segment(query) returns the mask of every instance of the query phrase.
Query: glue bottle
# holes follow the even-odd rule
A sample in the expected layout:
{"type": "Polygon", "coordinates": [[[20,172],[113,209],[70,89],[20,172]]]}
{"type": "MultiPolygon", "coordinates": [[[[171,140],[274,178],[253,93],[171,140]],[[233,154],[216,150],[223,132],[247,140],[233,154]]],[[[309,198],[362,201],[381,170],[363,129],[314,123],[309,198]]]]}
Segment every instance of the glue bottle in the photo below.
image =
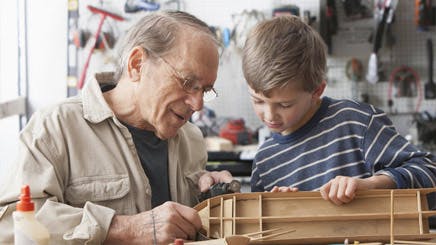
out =
{"type": "Polygon", "coordinates": [[[29,185],[24,185],[21,189],[20,201],[17,203],[15,212],[13,212],[14,226],[14,245],[48,245],[50,236],[48,230],[41,223],[36,220],[34,210],[34,204],[31,199],[30,190],[29,185]]]}

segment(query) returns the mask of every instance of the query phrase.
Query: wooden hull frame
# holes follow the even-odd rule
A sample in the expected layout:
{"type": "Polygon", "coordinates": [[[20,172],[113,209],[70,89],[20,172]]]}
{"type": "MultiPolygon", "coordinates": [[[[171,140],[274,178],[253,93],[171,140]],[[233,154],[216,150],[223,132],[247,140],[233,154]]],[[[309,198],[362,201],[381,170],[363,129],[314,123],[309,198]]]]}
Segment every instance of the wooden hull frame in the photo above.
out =
{"type": "Polygon", "coordinates": [[[429,232],[428,217],[436,215],[436,211],[429,210],[427,202],[427,194],[436,192],[436,188],[428,188],[426,189],[398,189],[392,190],[382,189],[357,192],[355,198],[352,202],[339,206],[324,200],[318,192],[298,192],[276,193],[264,192],[228,194],[208,199],[195,206],[201,218],[203,226],[203,234],[209,238],[223,238],[236,235],[259,234],[250,240],[249,244],[302,244],[343,243],[345,239],[362,242],[389,242],[393,245],[394,240],[426,240],[436,237],[436,235],[429,232]],[[267,234],[266,231],[275,231],[275,235],[267,234]]]}

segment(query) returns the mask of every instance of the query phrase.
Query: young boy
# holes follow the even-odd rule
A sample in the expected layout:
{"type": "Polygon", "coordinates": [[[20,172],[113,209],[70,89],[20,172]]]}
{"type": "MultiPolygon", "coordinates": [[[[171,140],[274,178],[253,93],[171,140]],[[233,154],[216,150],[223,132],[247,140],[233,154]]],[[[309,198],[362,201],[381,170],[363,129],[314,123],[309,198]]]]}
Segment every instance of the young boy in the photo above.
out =
{"type": "Polygon", "coordinates": [[[436,158],[429,153],[421,152],[398,133],[384,112],[370,105],[349,100],[338,100],[327,97],[321,97],[326,86],[326,47],[318,33],[297,17],[283,16],[259,23],[249,34],[243,52],[243,72],[249,86],[249,91],[256,114],[273,133],[272,137],[261,145],[254,159],[251,182],[252,191],[274,191],[319,190],[324,199],[329,200],[339,205],[352,201],[357,190],[384,188],[420,188],[436,186],[436,158]]]}

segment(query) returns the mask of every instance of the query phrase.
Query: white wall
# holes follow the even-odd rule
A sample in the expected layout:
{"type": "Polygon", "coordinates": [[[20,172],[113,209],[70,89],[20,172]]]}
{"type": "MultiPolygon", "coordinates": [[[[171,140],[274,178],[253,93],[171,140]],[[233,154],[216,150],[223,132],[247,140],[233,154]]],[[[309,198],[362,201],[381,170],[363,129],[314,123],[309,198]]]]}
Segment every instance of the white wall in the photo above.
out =
{"type": "MultiPolygon", "coordinates": [[[[27,0],[28,56],[28,81],[30,112],[60,100],[66,97],[66,70],[67,24],[67,0],[27,0]]],[[[17,1],[0,1],[0,101],[5,101],[17,96],[18,69],[17,30],[17,1]]],[[[0,177],[8,164],[12,163],[17,154],[18,130],[18,116],[8,118],[0,119],[0,177]]]]}
{"type": "Polygon", "coordinates": [[[28,39],[29,75],[29,101],[31,105],[31,110],[38,109],[49,104],[59,101],[66,97],[67,51],[67,0],[28,0],[28,39]]]}
{"type": "MultiPolygon", "coordinates": [[[[18,75],[17,71],[18,67],[18,45],[17,39],[18,35],[16,22],[17,16],[17,3],[14,1],[0,1],[0,103],[17,97],[18,93],[17,83],[18,75]]],[[[0,178],[5,171],[5,167],[17,153],[17,141],[19,126],[18,116],[13,116],[5,119],[0,119],[0,178]]]]}

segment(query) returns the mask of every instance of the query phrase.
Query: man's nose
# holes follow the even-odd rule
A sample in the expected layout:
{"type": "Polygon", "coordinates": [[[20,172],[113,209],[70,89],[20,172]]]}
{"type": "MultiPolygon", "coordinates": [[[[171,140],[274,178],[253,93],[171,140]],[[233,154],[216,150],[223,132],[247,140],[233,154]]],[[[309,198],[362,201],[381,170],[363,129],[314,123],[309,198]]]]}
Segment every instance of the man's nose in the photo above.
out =
{"type": "Polygon", "coordinates": [[[203,92],[201,91],[199,91],[194,93],[188,94],[188,96],[186,102],[190,107],[193,111],[200,111],[203,107],[204,103],[203,98],[203,92]]]}

